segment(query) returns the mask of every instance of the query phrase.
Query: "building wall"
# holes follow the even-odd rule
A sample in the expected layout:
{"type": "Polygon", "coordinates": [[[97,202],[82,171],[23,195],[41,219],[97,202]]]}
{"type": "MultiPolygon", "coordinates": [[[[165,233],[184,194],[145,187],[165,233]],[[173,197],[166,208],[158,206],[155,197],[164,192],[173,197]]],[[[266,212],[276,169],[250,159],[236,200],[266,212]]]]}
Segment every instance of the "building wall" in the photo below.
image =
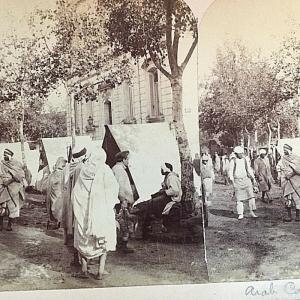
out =
{"type": "MultiPolygon", "coordinates": [[[[76,122],[77,135],[86,135],[86,129],[87,121],[90,116],[94,119],[95,131],[96,132],[90,133],[93,139],[103,139],[104,135],[104,126],[102,125],[108,124],[107,119],[105,116],[105,102],[110,101],[111,105],[112,120],[112,124],[122,124],[130,122],[134,117],[136,123],[142,123],[163,121],[170,122],[172,119],[172,97],[170,83],[168,79],[159,71],[157,73],[157,86],[159,101],[159,111],[161,115],[160,117],[151,115],[151,97],[149,71],[153,66],[151,65],[146,68],[142,68],[140,64],[133,66],[134,70],[133,76],[130,83],[126,82],[104,92],[99,92],[97,101],[89,102],[80,102],[75,104],[76,122]],[[132,109],[130,109],[130,101],[129,90],[130,88],[132,97],[131,101],[132,105],[132,109]],[[154,119],[149,120],[149,117],[154,117],[154,119]]],[[[70,105],[68,108],[68,134],[71,134],[70,117],[70,105]]]]}

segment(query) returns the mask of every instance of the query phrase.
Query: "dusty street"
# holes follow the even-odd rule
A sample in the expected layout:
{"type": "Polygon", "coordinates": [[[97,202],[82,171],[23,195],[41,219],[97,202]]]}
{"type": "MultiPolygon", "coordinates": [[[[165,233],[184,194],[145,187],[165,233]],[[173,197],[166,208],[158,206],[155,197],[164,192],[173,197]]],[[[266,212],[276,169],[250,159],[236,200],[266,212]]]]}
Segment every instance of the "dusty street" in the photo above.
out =
{"type": "MultiPolygon", "coordinates": [[[[209,277],[211,282],[232,281],[240,281],[257,280],[295,278],[300,276],[300,223],[294,221],[290,223],[284,223],[282,219],[285,213],[284,207],[280,197],[280,190],[276,185],[272,191],[272,197],[275,199],[272,204],[266,204],[257,199],[257,214],[259,218],[255,219],[247,217],[240,221],[237,220],[237,216],[232,213],[236,203],[232,200],[232,195],[233,191],[231,186],[226,186],[217,182],[214,186],[214,199],[209,216],[209,226],[206,231],[206,237],[208,253],[208,263],[209,277]]],[[[293,211],[293,218],[295,218],[295,211],[293,211]]],[[[218,182],[222,178],[218,178],[218,182]]]]}
{"type": "MultiPolygon", "coordinates": [[[[1,285],[1,291],[11,290],[49,289],[72,288],[125,286],[140,285],[196,283],[206,282],[207,278],[206,266],[204,262],[203,244],[179,244],[156,242],[133,241],[131,245],[137,250],[134,254],[123,255],[114,252],[109,254],[107,262],[107,270],[111,273],[101,281],[95,280],[92,275],[90,279],[76,279],[71,276],[76,270],[70,266],[71,258],[70,252],[63,244],[63,234],[61,230],[46,230],[46,211],[43,206],[30,203],[22,209],[21,216],[14,228],[13,232],[0,231],[0,249],[1,269],[0,273],[1,285]]],[[[90,268],[91,275],[96,273],[96,268],[92,261],[90,268]]]]}

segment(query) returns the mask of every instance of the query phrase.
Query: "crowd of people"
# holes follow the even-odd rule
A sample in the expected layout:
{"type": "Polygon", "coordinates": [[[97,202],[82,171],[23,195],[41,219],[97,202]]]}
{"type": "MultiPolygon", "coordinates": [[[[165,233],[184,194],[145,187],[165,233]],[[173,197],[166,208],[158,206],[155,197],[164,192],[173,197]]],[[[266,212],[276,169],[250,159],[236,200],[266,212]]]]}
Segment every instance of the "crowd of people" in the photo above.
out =
{"type": "Polygon", "coordinates": [[[226,154],[220,157],[216,152],[212,158],[207,148],[202,152],[200,166],[203,192],[207,206],[213,205],[212,201],[213,183],[215,180],[215,174],[219,174],[223,176],[226,185],[232,184],[236,203],[237,217],[241,221],[244,217],[244,204],[248,203],[249,212],[251,217],[257,218],[256,212],[256,200],[258,193],[261,193],[261,201],[265,203],[271,203],[273,200],[270,192],[276,181],[281,188],[287,214],[283,221],[289,222],[293,221],[292,210],[295,209],[296,213],[295,221],[300,222],[300,157],[293,153],[293,148],[286,143],[283,148],[283,155],[275,165],[272,153],[263,148],[259,150],[259,155],[254,154],[251,158],[247,154],[244,148],[240,146],[236,146],[231,153],[226,154]],[[275,179],[273,166],[275,166],[277,175],[275,179]]]}
{"type": "MultiPolygon", "coordinates": [[[[106,153],[102,148],[98,148],[88,153],[86,148],[73,147],[68,160],[64,157],[58,157],[55,165],[46,180],[45,188],[47,213],[48,217],[47,229],[54,229],[63,228],[64,236],[64,243],[71,252],[73,258],[71,264],[78,267],[79,272],[74,273],[74,277],[89,278],[88,271],[88,262],[94,259],[98,259],[98,271],[95,278],[101,280],[108,272],[104,269],[108,251],[119,251],[125,254],[135,252],[127,245],[131,237],[139,231],[145,234],[151,225],[150,221],[153,215],[163,219],[162,230],[167,231],[167,218],[171,211],[180,203],[182,195],[181,183],[179,177],[173,170],[173,166],[168,162],[161,164],[161,173],[163,180],[160,190],[149,199],[133,206],[138,197],[129,175],[129,163],[130,155],[129,151],[123,151],[116,154],[114,167],[110,168],[106,163],[107,158],[106,153]]],[[[8,216],[8,223],[7,230],[12,231],[12,221],[20,216],[20,211],[25,198],[24,188],[30,184],[27,167],[13,158],[14,153],[7,148],[4,152],[4,158],[1,162],[0,173],[0,230],[3,230],[3,218],[8,216]]]]}
{"type": "MultiPolygon", "coordinates": [[[[135,250],[127,245],[133,235],[145,237],[151,229],[151,221],[153,217],[162,219],[162,232],[168,231],[170,216],[181,209],[182,188],[179,176],[175,173],[171,164],[167,162],[162,163],[161,168],[162,183],[159,191],[153,194],[150,199],[137,203],[138,195],[130,177],[129,165],[130,155],[129,151],[123,151],[115,154],[115,163],[111,169],[106,163],[107,158],[105,150],[98,148],[87,154],[87,149],[74,147],[68,159],[64,157],[58,157],[55,165],[46,182],[46,204],[48,216],[47,228],[63,228],[64,236],[64,243],[71,251],[73,258],[71,263],[81,269],[73,275],[82,278],[88,278],[88,262],[93,259],[98,259],[98,271],[96,275],[96,279],[102,279],[107,272],[104,268],[108,251],[119,251],[125,254],[131,253],[135,250]]],[[[261,201],[268,203],[274,201],[270,192],[275,182],[269,157],[266,149],[260,149],[258,157],[249,158],[241,146],[236,146],[232,153],[212,158],[208,150],[202,151],[201,156],[197,155],[194,161],[194,171],[202,180],[202,189],[206,205],[213,206],[213,184],[217,174],[223,175],[225,185],[232,184],[234,192],[238,220],[242,220],[244,216],[244,207],[246,203],[251,217],[257,218],[256,209],[256,199],[259,192],[261,193],[261,201]]],[[[6,230],[11,232],[14,220],[20,216],[20,210],[25,198],[24,188],[30,184],[31,178],[29,170],[20,162],[14,159],[14,154],[10,149],[5,149],[0,166],[0,232],[4,227],[4,217],[8,218],[6,230]]],[[[293,220],[293,208],[296,212],[295,221],[300,221],[300,157],[294,154],[291,145],[284,144],[283,154],[276,167],[287,213],[285,221],[289,222],[293,220]]],[[[200,238],[202,228],[201,201],[197,201],[194,212],[184,221],[194,237],[200,238]]]]}

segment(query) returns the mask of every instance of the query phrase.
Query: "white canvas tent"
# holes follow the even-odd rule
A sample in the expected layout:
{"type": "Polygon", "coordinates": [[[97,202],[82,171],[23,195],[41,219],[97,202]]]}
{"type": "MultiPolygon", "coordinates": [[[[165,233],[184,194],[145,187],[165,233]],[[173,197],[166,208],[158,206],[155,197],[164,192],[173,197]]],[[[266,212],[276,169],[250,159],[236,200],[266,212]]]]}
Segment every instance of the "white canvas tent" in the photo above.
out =
{"type": "MultiPolygon", "coordinates": [[[[42,142],[48,163],[50,171],[52,171],[58,158],[59,157],[63,157],[67,159],[68,152],[68,148],[72,143],[72,138],[70,137],[58,137],[56,138],[44,138],[43,137],[42,142]]],[[[77,145],[79,145],[87,148],[88,152],[91,151],[95,147],[90,136],[76,136],[75,143],[77,145]]]]}
{"type": "Polygon", "coordinates": [[[32,175],[32,180],[30,185],[34,185],[36,181],[38,176],[39,162],[40,154],[39,150],[25,150],[26,160],[27,166],[30,171],[32,175]]]}
{"type": "Polygon", "coordinates": [[[175,172],[180,175],[181,172],[179,152],[178,147],[174,133],[170,129],[167,123],[153,123],[151,124],[121,125],[108,125],[106,129],[106,133],[103,144],[103,147],[106,151],[108,155],[112,159],[116,153],[112,153],[112,151],[116,152],[116,146],[113,150],[113,144],[115,143],[121,151],[128,150],[130,151],[130,162],[129,169],[140,197],[136,203],[150,199],[152,194],[156,192],[160,189],[163,178],[160,172],[162,162],[168,162],[172,164],[175,172]]]}
{"type": "MultiPolygon", "coordinates": [[[[39,165],[39,151],[37,150],[30,150],[29,146],[30,145],[26,142],[25,141],[24,146],[26,161],[27,166],[30,171],[32,175],[32,180],[31,185],[35,183],[37,177],[39,165]]],[[[0,143],[0,153],[2,157],[5,148],[7,148],[14,152],[14,158],[19,161],[22,162],[22,160],[21,143],[19,142],[15,143],[0,143]]]]}
{"type": "Polygon", "coordinates": [[[293,153],[300,156],[300,138],[285,138],[287,139],[282,139],[278,140],[277,149],[277,151],[281,154],[279,155],[283,155],[283,145],[286,144],[290,145],[293,149],[293,153]]]}

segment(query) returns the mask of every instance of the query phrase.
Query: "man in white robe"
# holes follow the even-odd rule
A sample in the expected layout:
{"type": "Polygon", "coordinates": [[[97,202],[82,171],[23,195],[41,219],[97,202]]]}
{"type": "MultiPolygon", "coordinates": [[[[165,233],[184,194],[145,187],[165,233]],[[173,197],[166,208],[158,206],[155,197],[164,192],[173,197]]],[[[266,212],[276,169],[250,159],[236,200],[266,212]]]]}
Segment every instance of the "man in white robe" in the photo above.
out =
{"type": "Polygon", "coordinates": [[[255,181],[254,173],[250,165],[249,161],[244,155],[244,150],[240,145],[234,148],[235,157],[231,159],[229,167],[229,178],[233,184],[235,196],[237,203],[238,220],[244,219],[244,202],[248,201],[249,206],[250,214],[253,218],[257,217],[254,211],[256,208],[254,191],[258,193],[258,188],[255,181]]]}
{"type": "Polygon", "coordinates": [[[98,148],[91,156],[82,168],[79,176],[73,190],[73,204],[75,221],[74,224],[74,246],[77,250],[81,258],[82,270],[80,277],[87,278],[87,267],[88,261],[95,258],[99,258],[99,269],[96,278],[101,279],[106,273],[104,269],[107,253],[109,251],[115,251],[116,247],[116,225],[114,207],[118,202],[118,198],[119,186],[110,168],[105,164],[106,158],[106,153],[102,148],[98,148]]]}

